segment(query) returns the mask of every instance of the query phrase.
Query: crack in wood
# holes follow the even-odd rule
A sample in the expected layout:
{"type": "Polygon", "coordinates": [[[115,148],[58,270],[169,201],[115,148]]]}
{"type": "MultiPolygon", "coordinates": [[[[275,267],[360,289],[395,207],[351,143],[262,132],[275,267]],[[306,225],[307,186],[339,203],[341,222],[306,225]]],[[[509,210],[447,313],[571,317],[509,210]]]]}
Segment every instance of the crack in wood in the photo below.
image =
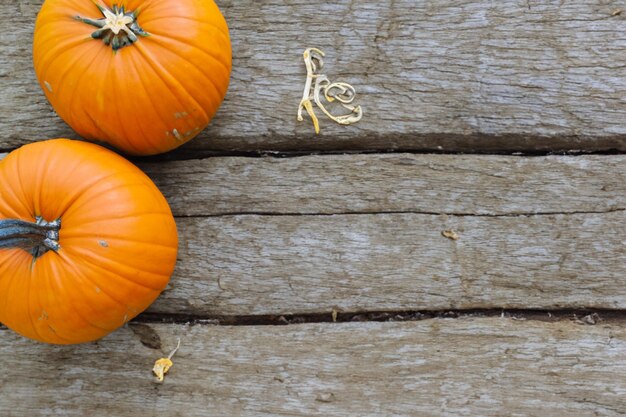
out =
{"type": "Polygon", "coordinates": [[[457,310],[453,309],[408,311],[339,311],[323,313],[295,314],[223,316],[217,315],[189,315],[154,313],[145,313],[140,315],[132,321],[130,325],[157,323],[195,325],[236,326],[276,326],[300,324],[323,323],[388,322],[418,321],[443,318],[452,319],[459,319],[475,317],[498,317],[522,321],[535,321],[550,322],[571,321],[578,324],[591,326],[606,323],[613,323],[626,324],[626,310],[592,309],[513,309],[490,308],[492,309],[469,309],[457,310]]]}
{"type": "MultiPolygon", "coordinates": [[[[447,155],[508,156],[524,158],[551,156],[581,157],[590,156],[609,156],[626,155],[626,152],[615,149],[593,150],[576,149],[566,150],[534,150],[506,151],[474,149],[470,151],[434,148],[424,148],[420,149],[404,148],[383,149],[383,148],[344,150],[278,150],[264,149],[235,151],[227,150],[204,150],[188,149],[184,146],[169,153],[152,156],[141,157],[126,155],[129,160],[135,163],[152,163],[186,161],[199,161],[217,158],[235,157],[256,159],[265,158],[285,159],[318,156],[371,155],[371,156],[400,154],[415,155],[447,155]]],[[[17,148],[0,148],[0,160],[17,148]]]]}
{"type": "MultiPolygon", "coordinates": [[[[527,150],[523,151],[519,150],[484,150],[476,149],[469,151],[434,148],[427,147],[422,149],[403,148],[385,149],[321,150],[280,150],[262,149],[246,151],[206,151],[190,149],[184,147],[167,154],[141,158],[135,157],[129,158],[135,162],[159,162],[204,160],[214,158],[232,157],[253,158],[271,158],[282,159],[315,156],[356,155],[384,155],[399,154],[422,155],[469,155],[492,156],[536,157],[551,156],[566,156],[571,157],[582,156],[605,156],[626,155],[626,153],[615,149],[595,150],[527,150]]],[[[10,150],[0,150],[0,152],[9,152],[10,150]]]]}
{"type": "Polygon", "coordinates": [[[536,212],[532,213],[528,212],[495,214],[493,213],[474,213],[452,212],[443,212],[405,211],[371,211],[323,213],[309,212],[289,213],[253,211],[245,212],[235,212],[221,213],[202,215],[177,215],[176,218],[220,218],[229,217],[252,216],[287,217],[322,216],[320,217],[343,216],[378,215],[403,214],[409,214],[431,216],[473,217],[502,218],[535,217],[541,216],[580,215],[607,214],[626,211],[626,207],[606,210],[592,211],[573,211],[551,212],[536,212]]]}

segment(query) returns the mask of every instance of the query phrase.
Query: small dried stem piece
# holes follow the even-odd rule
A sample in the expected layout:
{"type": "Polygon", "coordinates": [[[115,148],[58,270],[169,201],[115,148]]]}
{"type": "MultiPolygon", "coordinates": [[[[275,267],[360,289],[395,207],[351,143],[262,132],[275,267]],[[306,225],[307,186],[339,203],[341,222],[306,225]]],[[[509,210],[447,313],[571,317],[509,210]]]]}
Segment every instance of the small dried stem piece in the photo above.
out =
{"type": "Polygon", "coordinates": [[[442,234],[443,236],[451,240],[455,241],[459,240],[460,237],[456,231],[452,230],[446,230],[442,232],[442,234]]]}
{"type": "Polygon", "coordinates": [[[165,375],[173,365],[172,358],[177,351],[180,347],[181,341],[179,337],[176,348],[169,354],[167,358],[158,359],[155,363],[153,368],[153,372],[156,376],[159,382],[163,382],[165,375]]]}
{"type": "Polygon", "coordinates": [[[303,121],[303,115],[302,110],[305,109],[311,118],[315,128],[316,134],[320,133],[319,122],[313,108],[312,101],[322,110],[322,112],[332,120],[343,125],[349,125],[358,122],[362,117],[362,110],[359,105],[355,106],[352,105],[356,95],[355,88],[346,83],[339,82],[335,83],[331,83],[327,76],[322,74],[316,73],[322,69],[324,64],[322,59],[325,55],[321,50],[314,48],[307,48],[303,54],[304,60],[307,71],[307,76],[303,96],[298,109],[298,121],[303,121]],[[345,115],[335,116],[327,110],[322,101],[322,96],[329,103],[337,101],[346,109],[351,113],[345,115]]]}
{"type": "Polygon", "coordinates": [[[303,56],[307,72],[307,77],[303,96],[298,111],[298,121],[303,121],[302,108],[306,109],[314,124],[316,134],[319,134],[319,123],[312,106],[311,99],[311,89],[313,84],[313,80],[316,76],[315,71],[323,67],[323,60],[322,58],[325,54],[321,50],[314,48],[309,48],[304,51],[303,56]],[[317,61],[318,64],[314,63],[317,61]]]}

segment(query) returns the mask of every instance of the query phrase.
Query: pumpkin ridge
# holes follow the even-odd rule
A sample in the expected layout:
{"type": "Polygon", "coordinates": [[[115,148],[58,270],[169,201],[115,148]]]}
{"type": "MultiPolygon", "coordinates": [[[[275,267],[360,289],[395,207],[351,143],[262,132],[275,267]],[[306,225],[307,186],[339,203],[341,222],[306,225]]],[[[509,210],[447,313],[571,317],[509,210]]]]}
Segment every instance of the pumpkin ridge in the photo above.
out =
{"type": "MultiPolygon", "coordinates": [[[[66,290],[67,286],[64,282],[58,279],[60,275],[58,269],[58,265],[51,263],[47,263],[43,269],[43,275],[47,277],[49,282],[49,288],[53,293],[58,294],[64,293],[67,295],[63,298],[65,302],[64,304],[70,307],[70,309],[74,311],[83,322],[90,326],[94,327],[90,322],[83,317],[83,315],[78,313],[78,310],[72,300],[73,298],[66,290]]],[[[59,335],[59,332],[53,328],[51,328],[56,336],[69,343],[76,343],[75,339],[74,339],[59,335]]],[[[100,329],[99,333],[102,335],[103,329],[100,329]]]]}
{"type": "MultiPolygon", "coordinates": [[[[83,188],[76,192],[72,193],[72,197],[65,205],[63,212],[59,214],[58,218],[63,218],[67,213],[70,209],[74,209],[74,206],[79,199],[83,197],[86,192],[93,187],[102,182],[107,181],[114,177],[121,175],[118,171],[104,176],[98,177],[92,182],[86,184],[82,181],[83,188]]],[[[87,158],[81,161],[89,160],[87,158]]]]}
{"type": "Polygon", "coordinates": [[[164,289],[155,290],[155,289],[130,280],[119,274],[105,269],[100,266],[88,261],[81,259],[75,263],[68,259],[66,262],[73,265],[72,266],[84,280],[93,286],[99,288],[100,292],[106,296],[125,310],[128,317],[128,321],[144,310],[148,306],[129,306],[128,303],[120,300],[109,290],[109,285],[104,285],[91,279],[81,266],[87,266],[90,271],[95,271],[99,273],[102,271],[106,272],[103,276],[112,279],[105,284],[111,284],[120,285],[116,282],[123,282],[123,285],[127,288],[134,286],[141,288],[143,292],[151,294],[150,299],[147,304],[151,304],[161,293],[164,289]]]}
{"type": "MultiPolygon", "coordinates": [[[[44,89],[45,95],[52,94],[58,97],[62,96],[66,93],[63,88],[66,84],[65,81],[70,74],[74,76],[73,72],[75,71],[75,65],[91,52],[89,49],[84,49],[81,54],[76,56],[58,77],[57,81],[54,82],[53,92],[44,89]]],[[[45,76],[45,69],[44,72],[39,79],[40,83],[46,82],[50,78],[45,76]]],[[[72,55],[71,50],[63,51],[58,55],[53,58],[56,59],[66,52],[72,55]]],[[[76,94],[77,89],[73,89],[70,93],[73,98],[76,94]]],[[[60,114],[58,115],[65,119],[71,115],[60,114]]],[[[48,68],[48,65],[44,66],[48,68]]]]}
{"type": "MultiPolygon", "coordinates": [[[[38,43],[39,41],[44,47],[40,56],[41,58],[45,58],[56,55],[57,50],[63,51],[67,50],[70,45],[66,45],[71,43],[80,44],[90,42],[92,39],[88,36],[77,36],[77,34],[71,31],[65,31],[60,33],[51,31],[52,32],[47,32],[42,30],[36,34],[38,43]]],[[[49,22],[39,23],[39,27],[42,28],[49,25],[55,28],[58,23],[53,21],[47,21],[49,22]]]]}
{"type": "MultiPolygon", "coordinates": [[[[72,75],[76,80],[75,88],[73,88],[67,101],[71,108],[75,108],[74,104],[77,100],[81,105],[80,107],[83,114],[88,113],[90,106],[84,106],[84,100],[81,93],[82,91],[81,86],[85,79],[86,75],[90,73],[92,67],[106,52],[106,50],[97,50],[93,55],[87,65],[85,65],[83,71],[72,75]]],[[[77,118],[80,125],[82,119],[79,115],[78,118],[74,112],[67,115],[68,119],[73,119],[74,124],[77,118]]],[[[86,53],[80,57],[84,57],[94,51],[85,47],[86,53]]]]}
{"type": "MultiPolygon", "coordinates": [[[[35,323],[35,320],[32,314],[32,310],[31,305],[32,301],[30,296],[26,302],[27,313],[33,332],[39,340],[44,340],[40,332],[35,323]]],[[[33,284],[34,278],[31,270],[31,272],[28,280],[28,286],[26,290],[26,294],[31,294],[31,287],[33,284]]],[[[40,308],[41,306],[41,300],[39,296],[39,292],[37,291],[36,297],[40,308]]]]}
{"type": "MultiPolygon", "coordinates": [[[[72,205],[68,206],[63,216],[72,215],[76,211],[80,211],[83,207],[91,202],[88,195],[85,195],[100,183],[112,180],[116,177],[123,179],[125,174],[131,174],[131,172],[120,171],[100,178],[99,180],[90,185],[90,187],[86,187],[82,190],[83,192],[73,201],[72,205]],[[79,202],[78,200],[85,198],[85,202],[79,202]]],[[[146,187],[146,183],[140,180],[136,182],[131,183],[120,181],[112,186],[107,188],[103,188],[97,191],[102,193],[115,191],[119,189],[125,189],[128,191],[129,187],[137,186],[142,188],[146,187]]],[[[106,219],[114,219],[114,217],[107,216],[106,219]]],[[[125,218],[122,216],[118,218],[125,218]]],[[[133,213],[137,215],[137,212],[133,213]]]]}
{"type": "MultiPolygon", "coordinates": [[[[117,69],[111,71],[111,68],[116,66],[111,61],[108,69],[106,70],[112,75],[103,79],[103,87],[101,87],[102,91],[106,91],[113,85],[121,85],[126,82],[124,74],[119,74],[117,69]]],[[[128,133],[127,127],[126,123],[116,123],[117,128],[121,130],[121,135],[116,135],[117,140],[121,140],[124,144],[125,148],[136,150],[132,140],[133,135],[128,133]]],[[[115,115],[115,120],[123,120],[122,115],[122,106],[116,105],[111,106],[109,111],[115,115]]],[[[104,106],[107,107],[108,104],[105,102],[104,106]]]]}
{"type": "MultiPolygon", "coordinates": [[[[17,271],[24,267],[24,266],[27,261],[12,254],[7,261],[6,259],[7,264],[6,269],[10,271],[8,274],[2,273],[0,276],[0,282],[4,282],[3,286],[0,286],[0,289],[6,290],[0,294],[14,294],[20,291],[16,291],[16,288],[19,288],[19,285],[25,285],[24,280],[20,277],[18,277],[17,271]],[[7,274],[10,278],[8,281],[6,278],[7,274]]],[[[1,317],[11,317],[9,310],[8,312],[9,304],[8,298],[5,298],[4,304],[0,309],[1,317]]],[[[24,252],[24,256],[28,255],[24,252]]],[[[0,272],[4,272],[1,269],[0,272]]]]}
{"type": "MultiPolygon", "coordinates": [[[[128,306],[123,302],[112,295],[108,290],[106,286],[97,285],[84,271],[76,265],[77,262],[73,261],[66,252],[64,261],[66,265],[67,265],[73,269],[76,275],[83,277],[84,281],[88,282],[95,287],[97,287],[114,302],[126,309],[128,306]]],[[[121,279],[122,277],[112,272],[111,275],[114,275],[121,279]]]]}
{"type": "MultiPolygon", "coordinates": [[[[57,288],[58,294],[65,293],[65,299],[70,307],[83,322],[99,331],[99,333],[107,333],[112,331],[116,329],[109,329],[101,327],[93,323],[87,319],[77,306],[72,295],[68,290],[68,286],[61,282],[58,282],[58,280],[54,280],[57,284],[57,288]]],[[[58,266],[54,263],[50,263],[46,269],[44,275],[51,273],[51,276],[59,276],[58,266]]],[[[82,292],[82,287],[79,285],[75,286],[82,292]]]]}
{"type": "MultiPolygon", "coordinates": [[[[116,298],[109,292],[107,287],[99,285],[93,281],[92,281],[90,277],[74,264],[74,262],[66,257],[62,259],[62,260],[66,266],[73,269],[76,277],[81,280],[87,282],[91,285],[100,289],[101,293],[105,294],[108,298],[125,309],[129,308],[126,304],[116,298]]],[[[114,328],[110,329],[99,326],[92,323],[88,320],[86,321],[91,324],[95,327],[104,331],[108,333],[116,329],[114,328]]],[[[82,294],[85,294],[83,290],[82,291],[82,286],[78,285],[82,294]]]]}
{"type": "MultiPolygon", "coordinates": [[[[22,153],[18,152],[16,156],[15,161],[13,164],[14,171],[13,174],[16,180],[15,182],[17,186],[14,194],[18,199],[18,200],[31,217],[33,219],[37,218],[34,212],[33,214],[33,208],[31,202],[28,197],[21,176],[21,167],[24,166],[24,162],[22,162],[21,157],[22,153]],[[17,190],[19,188],[19,196],[17,190]]],[[[4,187],[7,188],[13,188],[11,187],[4,187]]]]}
{"type": "MultiPolygon", "coordinates": [[[[173,248],[165,244],[158,243],[151,241],[138,240],[119,236],[120,235],[114,235],[98,234],[98,238],[101,240],[106,240],[110,247],[110,242],[114,242],[116,241],[126,243],[135,243],[147,246],[152,246],[156,248],[166,249],[168,250],[173,248]]],[[[64,236],[64,241],[79,240],[85,239],[86,240],[93,240],[93,234],[86,234],[81,236],[79,235],[69,236],[71,237],[64,236]]]]}
{"type": "MultiPolygon", "coordinates": [[[[70,45],[60,45],[54,44],[49,48],[47,49],[47,53],[40,57],[34,57],[34,64],[36,72],[38,68],[43,66],[42,73],[39,79],[42,83],[49,78],[45,76],[50,65],[50,61],[62,59],[63,55],[68,54],[71,56],[75,54],[74,50],[86,41],[83,39],[75,42],[68,42],[70,45]]],[[[56,94],[63,84],[68,73],[72,72],[76,63],[83,59],[86,54],[90,52],[89,49],[84,49],[82,54],[76,56],[72,59],[67,67],[59,77],[55,87],[54,91],[56,94]]],[[[44,49],[47,44],[44,44],[44,49]]]]}
{"type": "MultiPolygon", "coordinates": [[[[45,52],[37,56],[33,56],[33,62],[36,72],[38,68],[42,67],[42,63],[47,63],[51,60],[55,60],[59,58],[65,53],[72,54],[72,52],[76,48],[90,39],[76,39],[73,35],[68,35],[66,41],[60,40],[56,40],[52,38],[48,41],[42,41],[42,48],[45,52]]],[[[83,56],[81,55],[71,62],[75,62],[83,56]]],[[[45,79],[43,72],[41,79],[45,79]]],[[[73,66],[70,64],[68,70],[73,66]]],[[[47,68],[47,65],[43,66],[47,68]]]]}
{"type": "MultiPolygon", "coordinates": [[[[154,43],[159,45],[162,48],[182,59],[198,70],[198,73],[202,75],[213,86],[215,90],[215,94],[213,94],[218,104],[222,101],[224,94],[225,96],[226,91],[222,91],[212,78],[207,75],[205,70],[199,67],[193,62],[188,60],[183,56],[174,48],[171,49],[167,47],[167,42],[170,41],[178,42],[188,46],[194,46],[188,43],[183,42],[176,38],[172,37],[168,37],[160,36],[165,41],[161,43],[156,39],[154,43]]],[[[206,54],[214,60],[219,62],[219,60],[212,55],[206,54]]],[[[225,64],[222,63],[222,65],[228,72],[228,69],[225,64]]],[[[202,52],[206,52],[199,48],[195,48],[202,52]]]]}
{"type": "MultiPolygon", "coordinates": [[[[212,94],[208,95],[210,101],[218,104],[213,108],[218,108],[225,94],[225,90],[223,93],[216,84],[214,80],[207,76],[205,72],[194,63],[189,61],[184,60],[189,64],[198,71],[199,74],[207,80],[215,88],[212,94]]],[[[196,106],[203,108],[193,94],[189,90],[187,87],[181,85],[181,88],[185,91],[186,95],[192,98],[196,106]]],[[[168,52],[182,59],[185,59],[181,55],[173,50],[168,48],[164,45],[158,45],[164,49],[168,52]]],[[[205,120],[211,120],[213,115],[208,115],[205,110],[204,114],[207,119],[205,120]]],[[[166,70],[171,78],[177,79],[166,70]]]]}
{"type": "MultiPolygon", "coordinates": [[[[158,293],[162,292],[164,287],[154,287],[147,285],[144,283],[133,280],[129,277],[124,276],[118,273],[102,267],[93,261],[106,261],[109,263],[114,263],[124,268],[139,270],[138,267],[124,263],[118,259],[112,260],[97,254],[94,252],[87,249],[74,248],[68,248],[66,252],[72,252],[81,255],[80,261],[87,264],[96,269],[104,270],[106,273],[115,275],[130,283],[158,293]],[[85,254],[92,255],[93,260],[85,257],[85,254]]],[[[168,277],[170,276],[160,272],[151,271],[144,268],[143,273],[161,278],[164,277],[168,277]]]]}
{"type": "MultiPolygon", "coordinates": [[[[21,199],[13,188],[14,187],[6,187],[2,190],[4,195],[8,195],[7,190],[8,190],[15,201],[21,205],[21,212],[28,212],[34,220],[34,216],[32,216],[31,211],[28,204],[25,204],[23,200],[21,199]]],[[[18,210],[16,210],[8,204],[3,201],[4,206],[5,204],[7,209],[11,209],[15,214],[14,218],[18,218],[19,216],[18,210]]],[[[2,183],[8,183],[8,181],[2,181],[2,183]]]]}
{"type": "Polygon", "coordinates": [[[93,127],[100,133],[96,135],[92,134],[84,134],[84,138],[86,139],[97,140],[98,137],[104,137],[106,134],[102,128],[100,127],[100,123],[98,123],[97,119],[90,113],[91,109],[87,109],[84,114],[85,114],[93,126],[93,127]]]}
{"type": "Polygon", "coordinates": [[[44,149],[41,155],[42,163],[37,165],[37,169],[36,173],[34,177],[35,181],[33,188],[36,192],[33,192],[32,199],[32,204],[34,212],[36,216],[43,216],[42,203],[42,194],[44,190],[43,182],[48,178],[47,172],[50,165],[50,157],[51,149],[44,149]]]}
{"type": "MultiPolygon", "coordinates": [[[[192,103],[201,113],[203,120],[201,123],[203,127],[211,120],[204,107],[200,105],[195,97],[189,92],[188,88],[182,85],[175,77],[170,74],[168,70],[158,63],[158,61],[155,61],[151,53],[142,47],[136,48],[144,55],[145,61],[148,65],[162,82],[165,87],[171,91],[181,109],[187,108],[181,99],[179,90],[182,90],[189,98],[192,103]],[[170,84],[179,88],[169,88],[170,84]]],[[[183,143],[188,141],[192,137],[179,139],[174,132],[174,135],[177,140],[183,143]]]]}
{"type": "Polygon", "coordinates": [[[157,16],[146,20],[142,19],[143,26],[150,25],[154,22],[159,20],[168,19],[168,20],[175,19],[180,19],[193,21],[193,22],[206,25],[216,29],[221,35],[228,39],[230,38],[228,31],[225,32],[221,27],[209,21],[192,17],[193,16],[173,15],[175,16],[170,15],[166,16],[157,16]]]}
{"type": "MultiPolygon", "coordinates": [[[[168,129],[165,122],[164,123],[165,118],[160,109],[155,103],[153,98],[146,86],[144,78],[141,76],[141,72],[138,66],[137,60],[142,56],[140,55],[136,57],[132,56],[130,60],[131,67],[135,74],[135,78],[139,80],[138,84],[142,89],[146,100],[154,111],[154,113],[158,115],[159,121],[163,126],[163,131],[167,131],[168,129]]],[[[157,153],[162,151],[158,135],[150,135],[146,134],[142,123],[137,123],[146,141],[153,150],[157,153]]]]}
{"type": "Polygon", "coordinates": [[[145,217],[147,215],[161,215],[164,217],[168,217],[167,213],[159,212],[145,211],[147,212],[135,213],[131,215],[125,215],[113,217],[109,216],[105,218],[95,219],[91,221],[85,222],[81,222],[80,225],[72,226],[72,229],[76,227],[82,227],[96,223],[103,222],[107,222],[113,220],[117,220],[137,218],[145,217]]]}
{"type": "MultiPolygon", "coordinates": [[[[145,61],[153,70],[158,77],[163,83],[166,88],[172,90],[169,86],[168,81],[170,81],[172,85],[177,86],[187,95],[190,97],[193,102],[202,112],[206,120],[210,120],[210,118],[202,106],[200,106],[194,96],[190,94],[187,88],[162,65],[154,57],[151,51],[143,47],[138,47],[138,49],[144,57],[145,61]]],[[[184,108],[182,101],[178,94],[173,94],[181,107],[184,108]]]]}
{"type": "MultiPolygon", "coordinates": [[[[165,288],[156,289],[131,280],[121,274],[106,269],[87,259],[81,258],[78,262],[83,266],[87,266],[90,270],[101,274],[104,271],[103,277],[107,277],[112,280],[106,284],[114,284],[119,286],[121,281],[126,288],[139,287],[145,293],[149,293],[150,295],[146,306],[138,306],[132,307],[126,302],[120,300],[109,291],[109,286],[100,284],[92,280],[83,270],[76,265],[74,267],[82,271],[80,273],[90,284],[99,288],[101,292],[106,294],[112,300],[117,303],[125,310],[129,320],[141,312],[159,296],[165,288]]],[[[143,296],[143,300],[147,299],[143,296]]]]}
{"type": "MultiPolygon", "coordinates": [[[[31,313],[32,309],[28,308],[28,315],[31,320],[32,327],[36,335],[38,340],[48,340],[49,338],[43,335],[40,331],[31,313]]],[[[57,332],[49,323],[48,327],[52,332],[56,338],[61,341],[59,343],[67,344],[72,343],[72,341],[61,336],[57,332]]],[[[53,288],[51,284],[52,280],[51,274],[43,273],[42,279],[46,281],[45,288],[49,289],[53,288]]],[[[41,297],[41,292],[36,289],[41,287],[36,287],[35,291],[37,295],[38,306],[43,310],[43,304],[41,297]]],[[[29,278],[30,284],[29,285],[34,283],[35,276],[31,273],[30,280],[29,278]]],[[[32,291],[29,287],[28,294],[32,293],[32,291]]]]}
{"type": "MultiPolygon", "coordinates": [[[[59,210],[57,218],[62,218],[65,214],[68,208],[72,206],[79,197],[84,193],[86,189],[91,187],[104,177],[100,177],[90,182],[87,182],[87,179],[81,181],[82,188],[69,194],[70,198],[62,201],[58,206],[59,210]]],[[[75,158],[73,160],[73,165],[69,171],[68,169],[66,176],[68,177],[72,177],[76,171],[82,165],[90,160],[90,156],[84,155],[86,156],[79,158],[81,159],[75,158]]],[[[103,178],[110,177],[108,175],[103,178]]]]}
{"type": "MultiPolygon", "coordinates": [[[[174,41],[193,48],[197,50],[202,52],[220,65],[228,74],[231,69],[227,64],[222,61],[213,53],[206,49],[192,43],[187,39],[176,36],[173,34],[169,34],[165,35],[163,34],[155,33],[151,39],[152,43],[160,43],[162,47],[166,47],[163,44],[169,41],[174,41]]],[[[176,49],[165,48],[174,53],[176,49]]],[[[177,55],[185,59],[185,61],[189,61],[185,58],[178,54],[177,55]]],[[[202,70],[196,66],[203,74],[205,73],[202,70]]],[[[216,89],[218,89],[216,85],[216,89]]]]}

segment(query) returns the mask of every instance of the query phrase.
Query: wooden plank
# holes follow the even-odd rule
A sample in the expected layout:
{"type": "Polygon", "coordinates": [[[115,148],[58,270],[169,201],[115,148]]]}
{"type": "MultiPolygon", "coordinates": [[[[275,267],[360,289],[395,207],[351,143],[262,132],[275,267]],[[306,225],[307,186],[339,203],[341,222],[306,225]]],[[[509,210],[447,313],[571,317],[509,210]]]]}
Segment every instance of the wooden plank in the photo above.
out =
{"type": "MultiPolygon", "coordinates": [[[[234,57],[232,83],[225,103],[211,126],[178,154],[213,150],[293,150],[434,149],[466,151],[626,150],[626,105],[626,67],[617,60],[626,44],[626,17],[611,14],[618,5],[580,0],[564,2],[472,1],[415,2],[410,0],[311,2],[293,0],[243,1],[219,0],[219,4],[230,24],[234,57]],[[311,123],[297,123],[295,115],[304,84],[305,71],[301,58],[302,50],[313,45],[327,51],[326,73],[333,79],[347,81],[356,87],[366,115],[360,124],[346,128],[322,119],[322,132],[314,141],[311,123]]],[[[0,86],[4,97],[0,105],[1,149],[9,149],[43,137],[76,136],[53,114],[35,80],[30,51],[34,20],[42,0],[21,0],[6,7],[6,17],[0,21],[0,86]]]]}
{"type": "Polygon", "coordinates": [[[594,326],[584,326],[568,322],[517,321],[497,318],[468,318],[464,319],[441,319],[401,323],[359,323],[286,326],[218,327],[209,326],[153,325],[120,330],[99,343],[68,347],[56,347],[28,342],[7,331],[0,331],[0,415],[12,417],[106,415],[125,416],[183,415],[188,416],[478,416],[622,416],[626,413],[626,330],[620,323],[604,323],[594,326]],[[150,374],[153,362],[173,348],[179,336],[183,344],[163,385],[156,384],[150,374]],[[162,349],[153,350],[139,342],[147,333],[154,341],[146,345],[162,349]]]}
{"type": "Polygon", "coordinates": [[[489,215],[595,212],[626,209],[626,156],[528,157],[444,155],[378,154],[374,155],[332,155],[289,158],[242,158],[230,157],[162,163],[144,163],[140,165],[155,181],[166,196],[176,216],[205,216],[244,213],[271,214],[318,214],[404,212],[446,214],[489,215]]]}
{"type": "Polygon", "coordinates": [[[529,158],[490,156],[407,155],[355,155],[287,158],[220,158],[141,165],[164,191],[177,217],[181,238],[179,263],[169,288],[149,311],[158,314],[185,314],[205,316],[304,313],[328,313],[333,309],[348,311],[411,310],[461,308],[626,308],[624,288],[626,249],[623,239],[626,229],[626,156],[548,157],[529,158]],[[445,230],[455,230],[461,238],[454,242],[442,236],[445,230]]]}
{"type": "Polygon", "coordinates": [[[626,211],[607,213],[527,216],[456,216],[409,214],[260,216],[256,215],[179,218],[180,242],[179,262],[169,287],[149,310],[153,313],[187,314],[204,316],[305,313],[329,313],[334,309],[341,311],[383,311],[488,308],[595,308],[626,309],[626,242],[626,211]],[[441,235],[445,230],[454,230],[460,237],[456,242],[441,235]]]}
{"type": "Polygon", "coordinates": [[[176,214],[180,236],[179,263],[168,289],[151,308],[149,313],[220,316],[328,313],[334,309],[350,312],[482,308],[625,308],[626,244],[626,156],[526,157],[397,154],[379,155],[312,156],[293,158],[215,158],[141,165],[164,191],[176,214]],[[456,242],[442,236],[445,230],[455,230],[460,237],[456,242]]]}

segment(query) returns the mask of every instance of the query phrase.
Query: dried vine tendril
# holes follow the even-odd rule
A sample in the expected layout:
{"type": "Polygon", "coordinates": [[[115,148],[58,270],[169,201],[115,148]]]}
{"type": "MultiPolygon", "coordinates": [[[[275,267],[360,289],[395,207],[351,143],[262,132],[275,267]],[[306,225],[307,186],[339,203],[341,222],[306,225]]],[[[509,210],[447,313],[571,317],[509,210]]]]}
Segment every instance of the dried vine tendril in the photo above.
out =
{"type": "Polygon", "coordinates": [[[349,125],[358,122],[362,117],[362,109],[360,105],[352,106],[356,93],[354,87],[346,83],[339,82],[331,83],[327,76],[319,73],[324,64],[322,59],[325,55],[321,50],[314,48],[307,48],[303,54],[304,60],[307,71],[307,77],[302,100],[301,101],[298,110],[298,121],[303,121],[303,109],[306,109],[313,122],[316,134],[320,132],[319,122],[313,108],[313,101],[322,111],[322,112],[332,120],[343,125],[349,125]],[[322,101],[322,97],[329,103],[337,102],[343,107],[350,112],[344,115],[336,116],[330,113],[326,108],[322,101]]]}

